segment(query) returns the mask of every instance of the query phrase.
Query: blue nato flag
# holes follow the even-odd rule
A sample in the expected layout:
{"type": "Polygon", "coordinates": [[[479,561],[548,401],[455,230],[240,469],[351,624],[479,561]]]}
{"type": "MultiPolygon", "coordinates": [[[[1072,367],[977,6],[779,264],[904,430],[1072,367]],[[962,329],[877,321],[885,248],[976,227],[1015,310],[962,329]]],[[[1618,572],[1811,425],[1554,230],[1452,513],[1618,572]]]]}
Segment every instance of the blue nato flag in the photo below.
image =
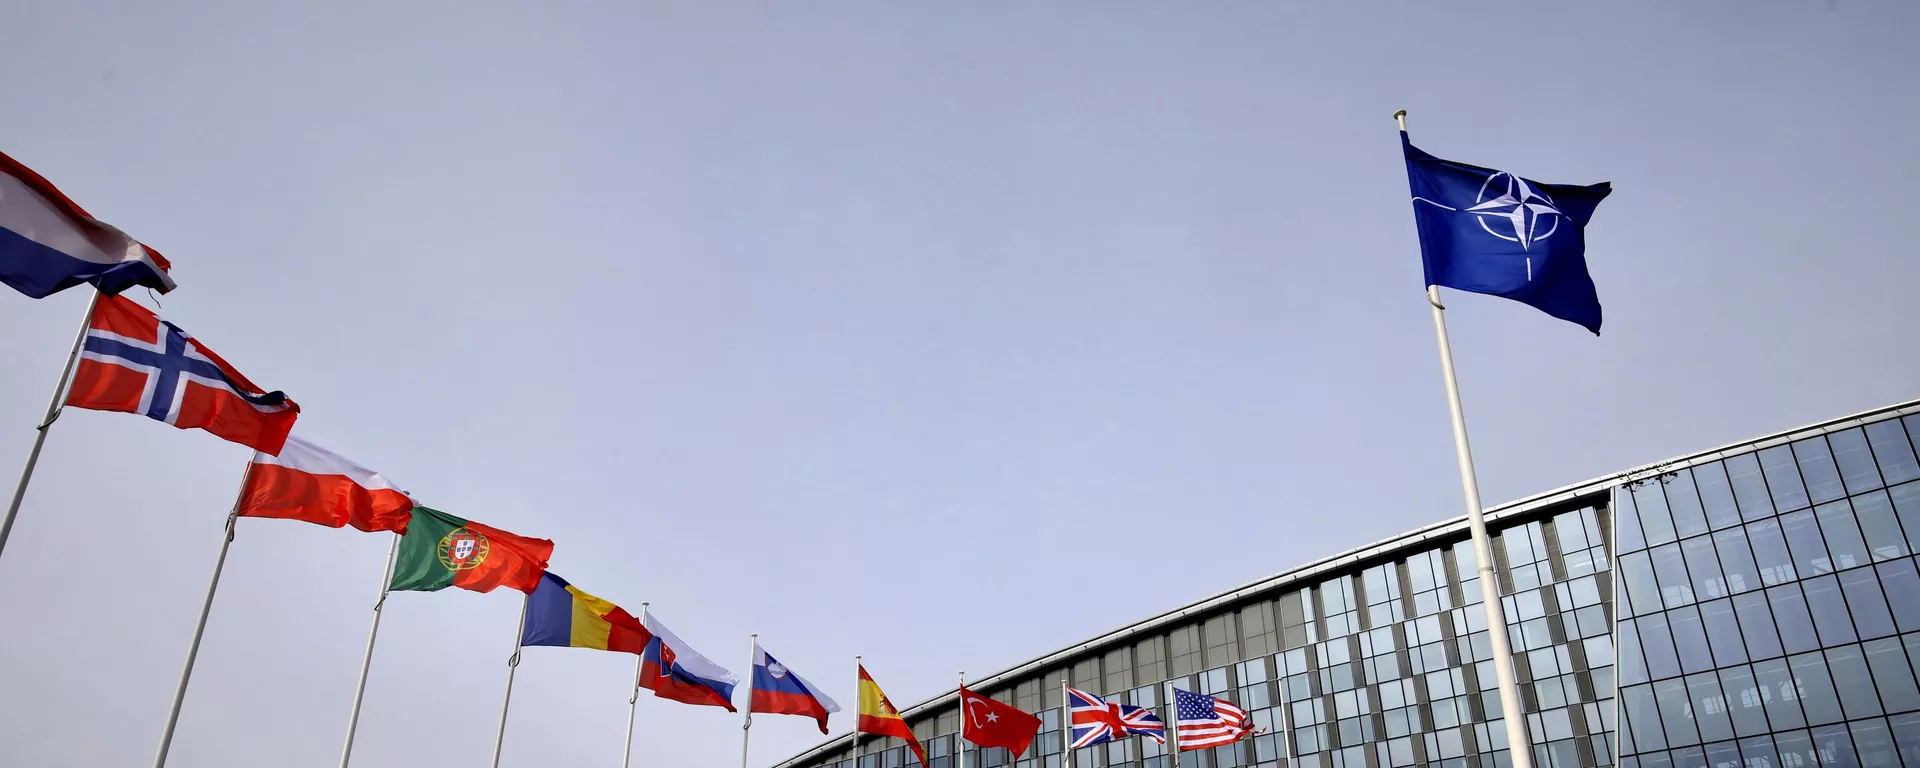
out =
{"type": "Polygon", "coordinates": [[[1413,147],[1404,130],[1401,136],[1428,285],[1499,296],[1528,304],[1552,316],[1580,325],[1599,335],[1602,317],[1601,306],[1584,258],[1584,229],[1598,205],[1612,190],[1607,182],[1587,186],[1543,184],[1506,172],[1440,159],[1413,147]]]}

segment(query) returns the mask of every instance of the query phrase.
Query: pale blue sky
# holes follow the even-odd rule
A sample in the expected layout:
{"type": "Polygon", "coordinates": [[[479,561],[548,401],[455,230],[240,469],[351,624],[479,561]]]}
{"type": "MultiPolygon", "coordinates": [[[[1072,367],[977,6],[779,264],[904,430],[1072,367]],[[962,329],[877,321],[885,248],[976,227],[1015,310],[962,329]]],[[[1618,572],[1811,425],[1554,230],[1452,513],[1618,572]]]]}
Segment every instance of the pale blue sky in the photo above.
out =
{"type": "MultiPolygon", "coordinates": [[[[258,3],[15,2],[0,6],[0,147],[174,260],[180,287],[161,308],[263,385],[285,389],[307,408],[298,432],[389,475],[436,508],[557,542],[554,571],[633,610],[643,600],[698,650],[741,672],[752,630],[778,658],[850,703],[855,652],[903,707],[951,686],[955,669],[982,675],[1242,582],[1461,513],[1447,418],[1391,111],[1409,108],[1415,143],[1438,155],[1560,183],[1614,182],[1587,235],[1607,324],[1602,338],[1514,303],[1455,294],[1451,322],[1486,498],[1494,503],[1679,453],[1917,396],[1909,187],[1920,171],[1913,2],[1331,3],[327,3],[324,12],[258,3]]],[[[0,573],[0,763],[24,766],[141,765],[150,758],[247,450],[127,415],[71,412],[58,424],[0,573]]],[[[387,539],[279,521],[242,521],[175,746],[175,766],[334,765],[387,539]]],[[[390,600],[354,765],[481,765],[489,753],[518,595],[445,592],[390,600]]],[[[619,756],[631,656],[533,648],[521,665],[506,765],[613,765],[619,756]]],[[[0,295],[0,473],[18,466],[85,299],[73,292],[40,302],[0,295]]],[[[643,700],[636,765],[726,766],[737,760],[738,719],[718,710],[643,700]]],[[[819,740],[805,718],[762,717],[752,764],[768,765],[819,740]]]]}

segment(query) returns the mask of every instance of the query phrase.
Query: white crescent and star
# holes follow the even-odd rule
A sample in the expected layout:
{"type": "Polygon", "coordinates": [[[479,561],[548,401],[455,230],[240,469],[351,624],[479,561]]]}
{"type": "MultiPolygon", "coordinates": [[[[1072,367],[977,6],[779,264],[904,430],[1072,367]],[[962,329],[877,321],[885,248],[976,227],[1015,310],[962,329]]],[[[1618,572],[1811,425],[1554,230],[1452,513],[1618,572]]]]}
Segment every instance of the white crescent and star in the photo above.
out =
{"type": "Polygon", "coordinates": [[[969,696],[966,700],[969,716],[975,728],[981,728],[998,720],[998,716],[984,700],[976,696],[969,696]],[[983,710],[985,715],[985,722],[981,722],[980,715],[983,710]],[[978,704],[983,708],[977,711],[973,705],[978,704]]]}

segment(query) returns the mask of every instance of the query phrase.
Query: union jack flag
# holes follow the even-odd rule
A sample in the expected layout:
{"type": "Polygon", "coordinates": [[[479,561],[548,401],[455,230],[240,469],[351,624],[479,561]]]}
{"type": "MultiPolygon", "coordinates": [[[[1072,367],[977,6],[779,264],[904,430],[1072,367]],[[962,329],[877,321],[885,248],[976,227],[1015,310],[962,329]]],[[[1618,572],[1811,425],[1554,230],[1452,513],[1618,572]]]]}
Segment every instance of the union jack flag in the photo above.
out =
{"type": "Polygon", "coordinates": [[[1094,695],[1067,686],[1071,717],[1071,748],[1078,748],[1113,741],[1133,735],[1142,735],[1164,745],[1165,724],[1152,710],[1141,707],[1107,702],[1094,695]]]}
{"type": "Polygon", "coordinates": [[[1256,733],[1245,710],[1215,697],[1197,694],[1174,688],[1177,745],[1181,751],[1202,749],[1237,742],[1256,733]]]}

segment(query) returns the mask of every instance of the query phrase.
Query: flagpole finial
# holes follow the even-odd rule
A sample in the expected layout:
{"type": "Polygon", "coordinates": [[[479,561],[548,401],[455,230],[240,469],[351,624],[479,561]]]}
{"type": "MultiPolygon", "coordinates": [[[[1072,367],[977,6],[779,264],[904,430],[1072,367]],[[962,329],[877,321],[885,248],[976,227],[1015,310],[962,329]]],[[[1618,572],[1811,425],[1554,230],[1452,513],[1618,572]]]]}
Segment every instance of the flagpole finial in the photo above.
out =
{"type": "Polygon", "coordinates": [[[1406,131],[1406,122],[1407,110],[1401,109],[1395,112],[1393,116],[1397,123],[1400,131],[1406,131]]]}

